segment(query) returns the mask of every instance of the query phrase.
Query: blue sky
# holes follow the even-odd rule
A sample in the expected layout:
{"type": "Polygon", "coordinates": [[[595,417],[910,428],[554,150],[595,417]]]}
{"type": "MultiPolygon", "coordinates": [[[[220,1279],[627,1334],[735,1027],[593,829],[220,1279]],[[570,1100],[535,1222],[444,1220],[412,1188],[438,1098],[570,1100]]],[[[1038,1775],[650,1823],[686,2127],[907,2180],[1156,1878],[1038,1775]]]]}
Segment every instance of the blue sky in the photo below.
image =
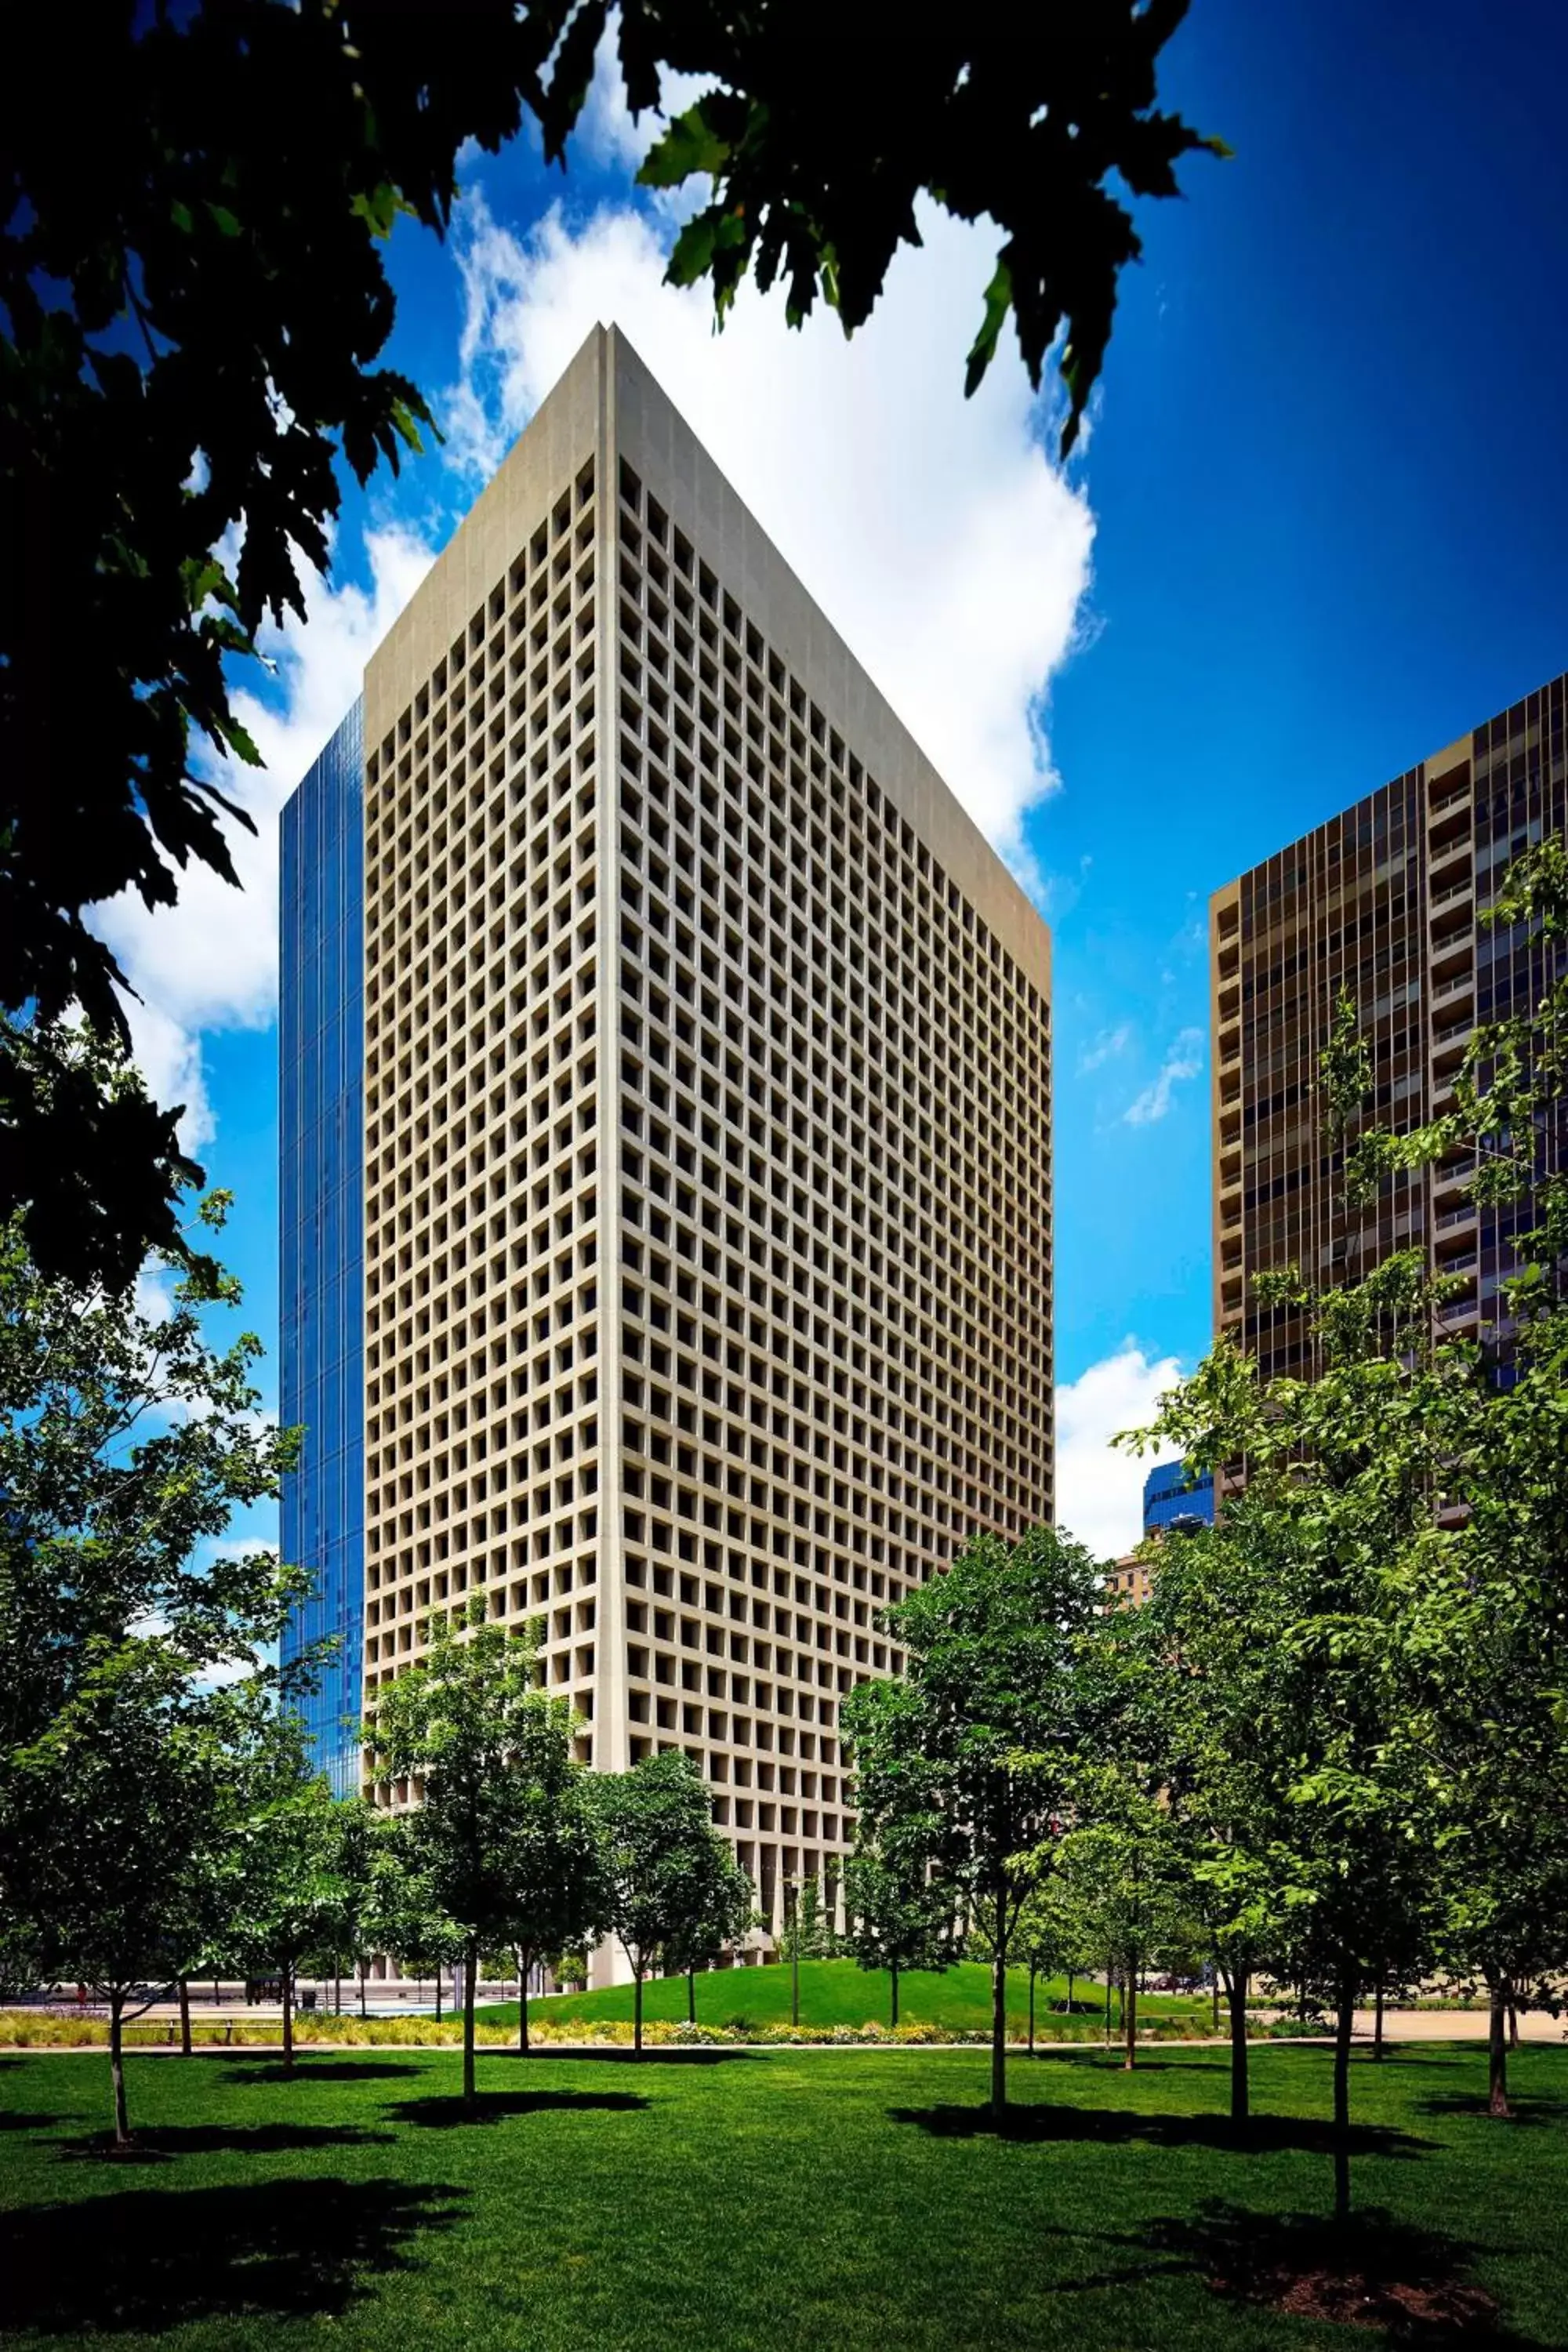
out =
{"type": "Polygon", "coordinates": [[[1131,1535],[1138,1479],[1103,1444],[1209,1336],[1205,898],[1215,885],[1568,665],[1568,441],[1562,428],[1568,363],[1568,147],[1560,130],[1568,11],[1550,1],[1389,0],[1198,0],[1167,55],[1164,97],[1235,148],[1235,161],[1186,165],[1187,202],[1142,208],[1146,261],[1128,275],[1086,452],[1063,481],[1046,462],[1051,421],[1010,359],[965,412],[958,385],[987,267],[984,241],[933,226],[929,250],[897,266],[884,310],[847,350],[831,321],[792,339],[776,310],[752,304],[715,345],[697,308],[657,285],[670,224],[631,190],[636,136],[602,89],[565,180],[524,141],[500,160],[481,159],[450,245],[400,227],[392,251],[400,310],[393,357],[427,387],[448,434],[446,449],[347,499],[333,572],[262,699],[270,776],[251,791],[265,838],[246,858],[247,904],[199,888],[175,919],[110,918],[148,1001],[138,1027],[154,1079],[191,1103],[210,1178],[239,1194],[228,1250],[269,1349],[276,1336],[275,809],[349,698],[357,667],[594,317],[617,316],[840,627],[1049,913],[1056,944],[1057,1320],[1064,1517],[1108,1547],[1131,1535]]]}

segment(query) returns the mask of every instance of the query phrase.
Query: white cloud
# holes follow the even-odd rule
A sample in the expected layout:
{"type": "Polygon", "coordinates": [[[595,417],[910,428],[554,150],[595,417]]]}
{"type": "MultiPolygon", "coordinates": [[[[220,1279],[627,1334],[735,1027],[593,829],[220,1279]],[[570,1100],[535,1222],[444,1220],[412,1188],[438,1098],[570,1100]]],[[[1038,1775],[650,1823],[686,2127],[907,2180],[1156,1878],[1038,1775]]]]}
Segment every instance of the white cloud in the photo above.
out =
{"type": "Polygon", "coordinates": [[[1078,643],[1095,526],[1086,496],[1049,465],[1040,436],[1041,415],[1015,357],[1000,358],[973,402],[962,398],[962,355],[993,266],[992,237],[928,208],[920,217],[925,249],[895,259],[882,302],[851,343],[824,310],[796,334],[784,326],[782,301],[743,289],[722,335],[713,333],[710,293],[666,288],[664,226],[628,206],[605,206],[576,226],[557,208],[524,236],[496,220],[477,191],[462,205],[457,236],[467,301],[459,379],[443,404],[449,457],[477,480],[491,469],[598,320],[621,327],[974,817],[1026,884],[1042,887],[1021,835],[1025,814],[1056,785],[1043,718],[1048,683],[1078,643]]]}
{"type": "Polygon", "coordinates": [[[187,1105],[181,1135],[187,1150],[200,1150],[214,1127],[202,1075],[200,1034],[208,1029],[268,1026],[276,1014],[279,812],[360,691],[364,660],[399,613],[432,561],[432,550],[405,530],[387,528],[366,534],[371,588],[310,581],[305,623],[262,632],[261,647],[276,667],[280,695],[269,704],[243,685],[232,695],[236,715],[252,736],[267,764],[260,771],[210,758],[201,767],[257,824],[255,835],[226,821],[226,831],[241,890],[195,861],[180,875],[178,905],[151,912],[130,891],[93,909],[94,927],[113,949],[142,1002],[127,1005],[136,1055],[157,1100],[187,1105]]]}
{"type": "Polygon", "coordinates": [[[1164,1118],[1172,1108],[1174,1086],[1195,1077],[1203,1068],[1204,1038],[1201,1031],[1192,1027],[1179,1033],[1155,1078],[1135,1097],[1123,1115],[1126,1123],[1136,1126],[1155,1123],[1164,1118]]]}
{"type": "Polygon", "coordinates": [[[1057,1386],[1056,1514],[1058,1525],[1084,1543],[1098,1559],[1112,1559],[1127,1552],[1142,1537],[1142,1491],[1150,1468],[1156,1463],[1177,1458],[1178,1449],[1166,1445],[1140,1458],[1111,1447],[1110,1440],[1119,1431],[1145,1425],[1152,1420],[1160,1396],[1182,1379],[1182,1365],[1173,1355],[1153,1360],[1130,1337],[1115,1353],[1089,1367],[1076,1381],[1057,1386]]]}
{"type": "MultiPolygon", "coordinates": [[[[619,12],[612,15],[596,51],[594,78],[574,137],[592,162],[603,169],[617,169],[635,175],[667,121],[685,111],[711,82],[711,79],[661,70],[659,105],[632,120],[617,55],[619,12]]],[[[680,191],[657,194],[654,202],[680,201],[680,191]]],[[[704,177],[696,184],[704,189],[709,184],[704,177]]]]}
{"type": "Polygon", "coordinates": [[[1101,1067],[1109,1061],[1121,1055],[1131,1043],[1133,1034],[1131,1023],[1122,1023],[1112,1029],[1100,1032],[1093,1043],[1079,1057],[1079,1067],[1080,1074],[1089,1074],[1101,1067]]]}

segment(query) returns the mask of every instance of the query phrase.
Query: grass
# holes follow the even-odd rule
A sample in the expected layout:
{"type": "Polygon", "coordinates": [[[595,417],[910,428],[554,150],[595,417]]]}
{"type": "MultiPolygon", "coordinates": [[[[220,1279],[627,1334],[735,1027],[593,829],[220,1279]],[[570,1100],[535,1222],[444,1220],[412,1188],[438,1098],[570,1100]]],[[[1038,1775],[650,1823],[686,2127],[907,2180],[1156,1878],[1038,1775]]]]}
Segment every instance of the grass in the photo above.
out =
{"type": "Polygon", "coordinates": [[[667,2052],[649,2059],[480,2057],[481,2117],[464,2121],[448,2053],[304,2057],[293,2080],[260,2057],[131,2058],[127,2074],[142,2148],[132,2160],[103,2156],[107,2069],[98,2055],[21,2054],[0,2060],[0,2332],[40,2351],[110,2334],[121,2352],[276,2352],[276,2347],[424,2347],[430,2352],[1260,2352],[1380,2342],[1527,2348],[1568,2346],[1568,2261],[1559,2223],[1568,2192],[1568,2053],[1530,2047],[1515,2054],[1519,2120],[1497,2125],[1483,2116],[1484,2053],[1430,2045],[1354,2065],[1355,2193],[1363,2217],[1348,2256],[1371,2284],[1356,2315],[1391,2312],[1387,2277],[1461,2317],[1458,2334],[1411,2322],[1355,2333],[1277,2308],[1279,2286],[1326,2260],[1315,2221],[1330,2200],[1328,2053],[1298,2045],[1255,2051],[1256,2127],[1243,2150],[1226,2123],[1223,2053],[1169,2051],[1129,2076],[1094,2051],[1014,2060],[1015,2109],[1005,2135],[989,2129],[982,2052],[667,2052]]]}
{"type": "MultiPolygon", "coordinates": [[[[803,2027],[857,2029],[869,2022],[886,2027],[889,2015],[889,1979],[885,1971],[864,1971],[851,1959],[802,1961],[800,1969],[800,2015],[803,2027]]],[[[990,2032],[991,1974],[984,1964],[966,1961],[942,1973],[902,1972],[900,1980],[900,2021],[904,2026],[933,2026],[954,2033],[990,2032]]],[[[787,1964],[699,1973],[695,1983],[698,2022],[718,2028],[788,2026],[791,2018],[792,1972],[787,1964]]],[[[634,2009],[630,1985],[530,2001],[530,2021],[559,2029],[629,2021],[634,2009]]],[[[1074,2017],[1051,2011],[1053,2001],[1066,2006],[1066,1979],[1038,1979],[1036,1990],[1037,2033],[1053,2036],[1102,2033],[1103,1990],[1080,1978],[1074,1986],[1074,2017]]],[[[1138,2012],[1142,2022],[1209,2032],[1212,2008],[1205,1998],[1141,1995],[1138,2012]]],[[[645,2021],[685,2021],[688,2014],[688,1984],[683,1978],[653,1979],[644,1985],[645,2021]]],[[[1028,1990],[1026,1970],[1009,1971],[1009,2027],[1015,2040],[1026,2034],[1028,1990]]],[[[518,2006],[510,2002],[486,2005],[480,2013],[488,2022],[516,2027],[518,2006]]]]}

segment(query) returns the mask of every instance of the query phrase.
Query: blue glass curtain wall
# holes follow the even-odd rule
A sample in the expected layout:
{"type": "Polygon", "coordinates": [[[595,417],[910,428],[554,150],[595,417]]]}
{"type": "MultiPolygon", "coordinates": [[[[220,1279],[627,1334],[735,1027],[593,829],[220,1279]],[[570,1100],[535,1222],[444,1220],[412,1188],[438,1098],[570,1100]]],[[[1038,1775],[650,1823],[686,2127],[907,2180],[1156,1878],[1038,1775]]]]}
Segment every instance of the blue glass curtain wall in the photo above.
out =
{"type": "Polygon", "coordinates": [[[363,711],[357,701],[282,811],[280,891],[280,1379],[282,1422],[305,1430],[300,1467],[284,1480],[281,1516],[282,1557],[312,1571],[314,1592],[293,1614],[281,1648],[286,1662],[327,1633],[339,1637],[336,1652],[319,1671],[317,1690],[299,1702],[316,1762],[340,1796],[359,1788],[359,1749],[351,1733],[362,1706],[363,1497],[363,711]]]}

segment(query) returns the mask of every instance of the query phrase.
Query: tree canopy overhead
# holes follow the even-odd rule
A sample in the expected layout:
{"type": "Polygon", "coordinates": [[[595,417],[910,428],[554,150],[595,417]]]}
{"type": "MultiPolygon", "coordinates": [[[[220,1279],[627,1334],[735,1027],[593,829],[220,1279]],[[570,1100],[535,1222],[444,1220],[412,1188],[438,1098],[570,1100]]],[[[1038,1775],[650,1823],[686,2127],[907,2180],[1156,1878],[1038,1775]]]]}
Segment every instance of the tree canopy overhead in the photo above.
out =
{"type": "MultiPolygon", "coordinates": [[[[343,460],[359,480],[418,446],[431,411],[412,381],[381,363],[395,314],[384,247],[399,215],[446,230],[466,144],[496,152],[532,116],[552,161],[563,161],[610,24],[631,111],[657,109],[669,70],[711,85],[656,142],[642,177],[662,188],[707,173],[712,191],[678,238],[668,274],[679,283],[710,282],[720,320],[748,272],[764,291],[781,278],[792,322],[822,299],[852,331],[871,311],[899,244],[918,244],[917,200],[997,226],[998,257],[967,355],[969,388],[983,376],[1010,315],[1035,385],[1060,330],[1069,447],[1105,354],[1121,270],[1141,249],[1124,196],[1173,196],[1181,157],[1215,142],[1157,107],[1156,65],[1186,0],[1086,0],[1037,13],[990,1],[921,20],[886,5],[846,14],[817,0],[470,0],[376,6],[372,0],[106,1],[91,12],[42,11],[0,89],[0,1008],[52,1018],[79,1003],[100,1038],[124,1037],[121,972],[85,910],[126,890],[167,908],[193,859],[235,880],[224,818],[250,822],[213,781],[214,755],[258,758],[231,707],[226,666],[254,653],[260,625],[304,611],[299,559],[325,569],[343,460]]],[[[0,1217],[22,1206],[41,1269],[122,1282],[150,1245],[177,1248],[176,1193],[189,1178],[168,1109],[135,1124],[105,1085],[72,1090],[0,1038],[0,1217]],[[78,1221],[47,1214],[58,1181],[86,1188],[103,1213],[78,1221]]]]}

